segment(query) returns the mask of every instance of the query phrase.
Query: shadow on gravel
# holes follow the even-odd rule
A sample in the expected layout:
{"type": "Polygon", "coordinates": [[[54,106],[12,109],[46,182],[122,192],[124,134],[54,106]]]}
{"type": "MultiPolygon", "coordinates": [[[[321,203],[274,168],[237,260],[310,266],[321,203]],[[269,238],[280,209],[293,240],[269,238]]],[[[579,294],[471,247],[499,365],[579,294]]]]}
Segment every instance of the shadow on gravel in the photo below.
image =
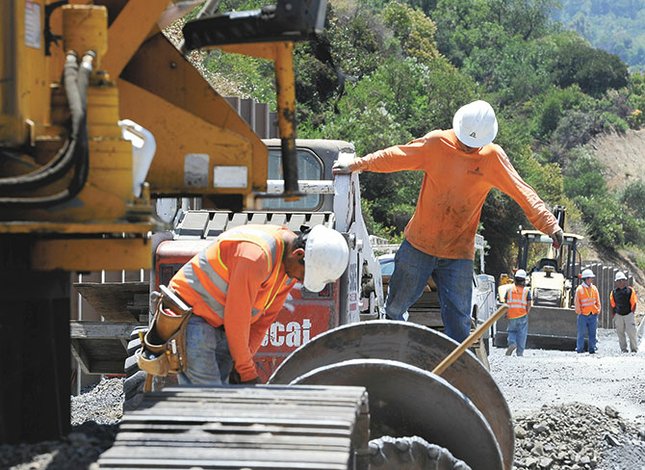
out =
{"type": "Polygon", "coordinates": [[[92,420],[79,425],[75,426],[67,437],[58,441],[47,441],[31,444],[7,445],[0,445],[0,468],[5,469],[28,470],[54,470],[87,469],[98,460],[99,455],[113,445],[118,428],[118,424],[98,424],[92,420]]]}

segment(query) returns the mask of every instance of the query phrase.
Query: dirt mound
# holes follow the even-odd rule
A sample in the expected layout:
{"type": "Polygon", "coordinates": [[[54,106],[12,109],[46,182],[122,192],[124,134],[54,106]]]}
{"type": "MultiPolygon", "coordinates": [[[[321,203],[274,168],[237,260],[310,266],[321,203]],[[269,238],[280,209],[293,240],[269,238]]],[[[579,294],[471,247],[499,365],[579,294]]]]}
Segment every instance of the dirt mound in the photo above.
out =
{"type": "Polygon", "coordinates": [[[638,130],[628,130],[625,134],[610,133],[597,136],[586,146],[592,153],[606,168],[604,176],[610,189],[620,190],[633,181],[645,179],[645,173],[643,169],[645,165],[645,129],[638,130]]]}

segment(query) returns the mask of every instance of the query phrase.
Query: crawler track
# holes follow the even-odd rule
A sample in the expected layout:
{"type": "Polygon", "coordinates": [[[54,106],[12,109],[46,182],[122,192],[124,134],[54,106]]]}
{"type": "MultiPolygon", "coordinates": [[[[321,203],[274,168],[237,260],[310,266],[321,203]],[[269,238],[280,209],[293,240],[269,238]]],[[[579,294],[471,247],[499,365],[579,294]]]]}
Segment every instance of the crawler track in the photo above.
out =
{"type": "Polygon", "coordinates": [[[206,469],[243,468],[266,469],[316,469],[327,470],[352,468],[356,458],[356,468],[367,468],[369,419],[366,390],[360,387],[295,386],[259,386],[255,387],[173,388],[147,394],[138,409],[124,415],[114,445],[101,456],[98,463],[101,469],[182,469],[194,467],[206,469]]]}

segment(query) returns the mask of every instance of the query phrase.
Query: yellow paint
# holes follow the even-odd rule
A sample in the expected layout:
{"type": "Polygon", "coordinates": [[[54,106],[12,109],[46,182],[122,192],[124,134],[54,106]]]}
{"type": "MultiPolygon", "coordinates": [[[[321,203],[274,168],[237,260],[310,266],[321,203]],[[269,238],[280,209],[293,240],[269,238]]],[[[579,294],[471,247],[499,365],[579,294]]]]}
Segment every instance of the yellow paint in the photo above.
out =
{"type": "Polygon", "coordinates": [[[97,55],[93,65],[96,69],[100,68],[100,63],[107,50],[108,45],[107,18],[107,10],[104,6],[86,5],[66,5],[62,6],[63,22],[64,47],[65,51],[74,50],[80,57],[88,51],[93,50],[97,55]]]}
{"type": "Polygon", "coordinates": [[[85,239],[49,240],[45,239],[36,241],[31,251],[31,268],[37,271],[61,270],[72,271],[125,270],[148,269],[152,267],[152,244],[149,239],[135,238],[129,239],[85,239]]]}

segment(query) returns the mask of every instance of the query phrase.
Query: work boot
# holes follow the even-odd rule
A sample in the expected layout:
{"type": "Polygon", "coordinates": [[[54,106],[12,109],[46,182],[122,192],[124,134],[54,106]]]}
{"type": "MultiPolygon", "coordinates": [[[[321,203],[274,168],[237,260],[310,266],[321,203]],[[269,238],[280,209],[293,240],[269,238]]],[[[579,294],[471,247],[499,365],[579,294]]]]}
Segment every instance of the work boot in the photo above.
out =
{"type": "Polygon", "coordinates": [[[517,345],[515,344],[510,344],[507,349],[505,355],[507,356],[511,356],[513,352],[514,352],[517,347],[517,345]]]}

